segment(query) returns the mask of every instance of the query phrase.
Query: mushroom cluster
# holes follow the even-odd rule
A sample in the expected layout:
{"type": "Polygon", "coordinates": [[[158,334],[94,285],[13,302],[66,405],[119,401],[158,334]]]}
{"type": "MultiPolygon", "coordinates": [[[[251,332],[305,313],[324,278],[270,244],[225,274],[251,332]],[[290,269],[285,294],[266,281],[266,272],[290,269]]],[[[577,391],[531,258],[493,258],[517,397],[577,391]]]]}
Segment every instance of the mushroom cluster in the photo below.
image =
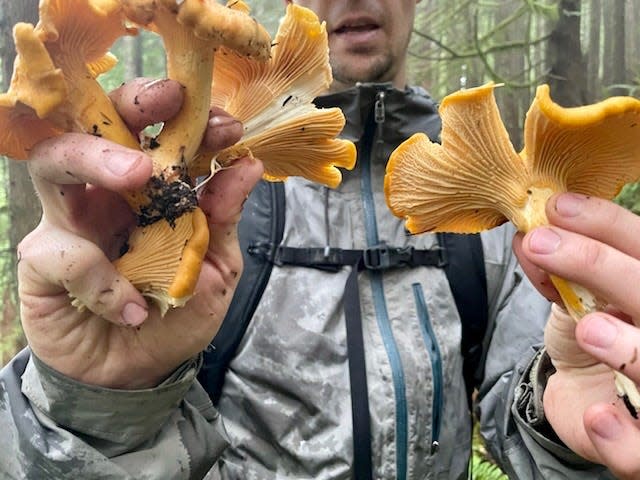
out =
{"type": "MultiPolygon", "coordinates": [[[[519,231],[525,232],[548,223],[545,211],[546,202],[553,194],[568,191],[610,199],[616,196],[623,186],[640,178],[640,101],[631,97],[614,97],[595,104],[579,107],[565,108],[551,101],[548,85],[540,85],[525,120],[523,150],[518,154],[511,143],[494,98],[494,83],[460,91],[443,98],[440,108],[443,125],[440,144],[431,141],[423,134],[417,133],[399,146],[392,154],[387,165],[384,188],[388,206],[395,215],[406,220],[406,227],[410,233],[439,232],[476,233],[511,221],[519,231]]],[[[585,315],[603,308],[602,302],[586,288],[553,275],[552,280],[571,316],[578,321],[585,315]]],[[[635,384],[625,376],[616,372],[616,383],[619,393],[626,396],[635,409],[640,409],[640,395],[635,384]]]]}
{"type": "Polygon", "coordinates": [[[342,179],[338,167],[353,169],[356,156],[353,144],[335,138],[344,126],[344,117],[339,109],[319,110],[312,103],[313,98],[327,88],[332,80],[328,59],[328,43],[325,27],[309,9],[289,4],[274,44],[265,29],[249,15],[249,8],[240,0],[235,0],[224,6],[213,0],[42,0],[39,9],[40,17],[37,26],[21,23],[14,28],[17,57],[9,90],[0,96],[0,153],[18,160],[26,159],[35,143],[68,132],[82,132],[100,136],[131,148],[144,149],[154,161],[153,176],[143,189],[122,194],[138,217],[138,225],[128,240],[128,251],[113,263],[145,295],[154,299],[163,315],[171,307],[184,305],[193,294],[209,239],[207,222],[197,203],[196,177],[212,174],[241,156],[252,155],[265,161],[265,178],[276,181],[297,174],[335,187],[342,179]],[[165,123],[155,139],[142,139],[131,133],[96,79],[117,62],[108,50],[119,36],[136,34],[141,27],[161,35],[166,52],[168,77],[184,85],[185,97],[180,113],[165,123]],[[245,124],[245,134],[240,143],[216,156],[200,148],[211,106],[221,106],[245,124]]]}

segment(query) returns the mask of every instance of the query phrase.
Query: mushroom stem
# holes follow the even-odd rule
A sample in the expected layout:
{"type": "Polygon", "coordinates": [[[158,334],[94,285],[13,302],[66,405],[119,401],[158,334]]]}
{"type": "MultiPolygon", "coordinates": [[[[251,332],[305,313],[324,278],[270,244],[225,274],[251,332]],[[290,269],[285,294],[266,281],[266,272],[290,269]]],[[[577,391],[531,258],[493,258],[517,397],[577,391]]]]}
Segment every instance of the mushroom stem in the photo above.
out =
{"type": "Polygon", "coordinates": [[[116,111],[113,104],[100,85],[93,77],[86,64],[80,56],[72,55],[66,50],[61,51],[51,48],[51,54],[54,64],[64,71],[69,91],[70,102],[69,107],[72,111],[69,116],[75,123],[69,130],[80,131],[108,139],[130,148],[140,149],[140,142],[128,128],[116,111]]]}
{"type": "Polygon", "coordinates": [[[179,113],[165,124],[157,139],[158,148],[150,151],[150,155],[156,162],[158,167],[165,172],[169,169],[180,167],[180,171],[168,172],[178,174],[184,169],[195,155],[200,144],[206,127],[208,116],[214,57],[210,40],[203,40],[194,36],[193,31],[177,22],[174,15],[167,12],[158,12],[154,20],[157,28],[163,38],[167,55],[167,65],[168,77],[180,83],[184,88],[185,95],[183,105],[179,113]]]}

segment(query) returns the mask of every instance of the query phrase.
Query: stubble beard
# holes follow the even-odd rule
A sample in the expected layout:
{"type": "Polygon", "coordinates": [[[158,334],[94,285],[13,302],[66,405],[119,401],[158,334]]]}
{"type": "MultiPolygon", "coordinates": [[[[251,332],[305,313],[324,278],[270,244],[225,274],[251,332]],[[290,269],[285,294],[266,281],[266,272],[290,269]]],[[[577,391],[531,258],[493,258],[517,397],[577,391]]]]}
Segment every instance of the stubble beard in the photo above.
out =
{"type": "Polygon", "coordinates": [[[392,73],[393,60],[388,54],[376,59],[364,68],[355,68],[347,62],[339,63],[331,63],[334,81],[332,91],[334,91],[353,86],[357,83],[380,83],[392,81],[392,73]]]}

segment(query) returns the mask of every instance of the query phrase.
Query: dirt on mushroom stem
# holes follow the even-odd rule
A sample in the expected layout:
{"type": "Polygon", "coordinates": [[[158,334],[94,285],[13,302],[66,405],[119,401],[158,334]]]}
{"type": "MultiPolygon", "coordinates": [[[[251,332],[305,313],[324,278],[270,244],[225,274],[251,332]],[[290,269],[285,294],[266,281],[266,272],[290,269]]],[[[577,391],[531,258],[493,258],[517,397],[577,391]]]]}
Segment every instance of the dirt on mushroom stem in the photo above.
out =
{"type": "Polygon", "coordinates": [[[141,206],[137,215],[138,225],[142,227],[150,225],[160,220],[165,220],[173,227],[175,227],[175,220],[187,212],[193,211],[197,206],[197,196],[188,178],[184,177],[176,181],[167,181],[163,173],[159,176],[155,176],[150,179],[146,187],[145,194],[148,196],[149,202],[141,206]]]}

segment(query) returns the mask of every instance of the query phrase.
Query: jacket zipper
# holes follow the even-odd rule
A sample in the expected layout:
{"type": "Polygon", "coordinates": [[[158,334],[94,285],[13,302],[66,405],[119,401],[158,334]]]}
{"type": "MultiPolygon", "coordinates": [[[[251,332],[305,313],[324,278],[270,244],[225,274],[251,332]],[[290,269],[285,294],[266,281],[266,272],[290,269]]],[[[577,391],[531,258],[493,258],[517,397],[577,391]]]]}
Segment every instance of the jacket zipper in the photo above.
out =
{"type": "MultiPolygon", "coordinates": [[[[408,442],[408,415],[405,378],[400,353],[391,328],[384,292],[383,276],[381,271],[368,271],[371,284],[377,322],[391,367],[396,407],[396,480],[406,480],[407,470],[408,442]]],[[[385,91],[379,90],[376,96],[373,119],[369,120],[365,131],[362,154],[359,160],[362,169],[361,184],[367,241],[369,248],[380,244],[378,232],[372,184],[371,169],[371,157],[375,153],[374,141],[377,129],[377,138],[381,141],[381,135],[385,117],[385,91]]]]}
{"type": "Polygon", "coordinates": [[[432,429],[430,453],[433,455],[439,450],[439,441],[442,418],[443,396],[443,373],[441,353],[426,304],[422,287],[418,282],[412,285],[418,318],[425,345],[429,354],[432,370],[433,389],[432,408],[432,429]]]}

